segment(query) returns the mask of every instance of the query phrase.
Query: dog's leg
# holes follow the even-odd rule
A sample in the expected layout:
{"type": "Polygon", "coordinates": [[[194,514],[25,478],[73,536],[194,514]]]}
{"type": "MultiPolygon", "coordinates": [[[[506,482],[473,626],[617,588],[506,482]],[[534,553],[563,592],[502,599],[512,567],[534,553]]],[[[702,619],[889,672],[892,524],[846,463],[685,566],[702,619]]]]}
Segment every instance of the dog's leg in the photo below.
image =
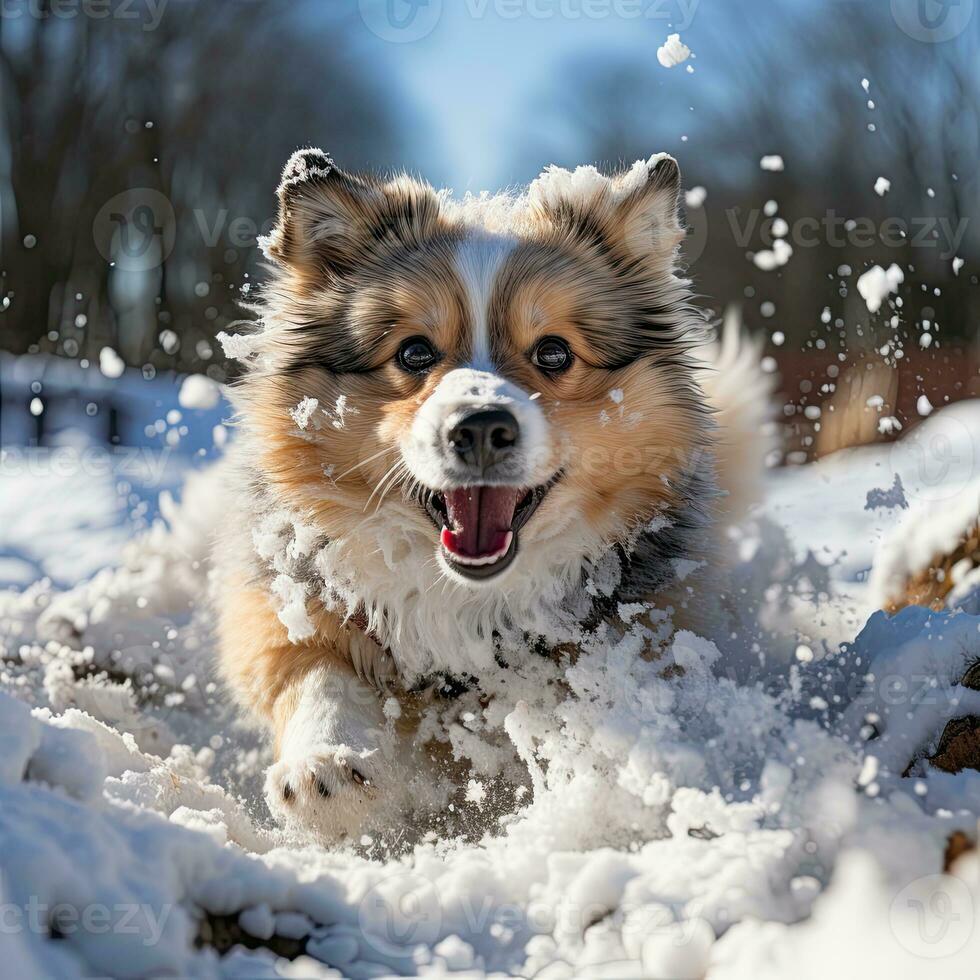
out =
{"type": "Polygon", "coordinates": [[[314,835],[326,842],[369,831],[402,826],[413,773],[419,772],[426,753],[413,750],[414,729],[402,718],[397,724],[384,716],[385,689],[398,686],[394,662],[368,636],[333,619],[324,619],[315,639],[292,645],[265,592],[230,577],[222,599],[219,629],[222,674],[244,708],[261,717],[274,734],[276,760],[266,776],[266,795],[271,812],[290,829],[314,835]]]}
{"type": "Polygon", "coordinates": [[[268,771],[265,788],[269,809],[288,827],[314,833],[323,841],[333,841],[369,830],[395,826],[407,804],[411,742],[395,730],[393,723],[385,718],[377,689],[361,680],[350,666],[325,659],[289,684],[280,693],[273,708],[277,760],[268,771]]]}

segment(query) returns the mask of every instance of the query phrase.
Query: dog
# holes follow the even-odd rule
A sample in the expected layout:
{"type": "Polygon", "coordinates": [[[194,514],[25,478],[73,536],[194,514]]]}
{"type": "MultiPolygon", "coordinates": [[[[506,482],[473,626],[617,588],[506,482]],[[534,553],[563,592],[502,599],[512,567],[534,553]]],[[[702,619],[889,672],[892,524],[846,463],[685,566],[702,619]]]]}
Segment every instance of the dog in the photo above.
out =
{"type": "Polygon", "coordinates": [[[276,760],[266,775],[270,811],[285,825],[327,843],[396,825],[440,762],[420,744],[417,704],[434,690],[443,694],[514,658],[574,647],[585,631],[616,623],[623,603],[658,602],[679,622],[702,626],[717,613],[723,592],[710,576],[725,548],[723,528],[743,510],[761,474],[767,384],[754,349],[731,332],[712,345],[679,266],[682,228],[679,165],[664,153],[607,176],[594,167],[548,168],[523,193],[454,197],[406,175],[384,178],[343,172],[319,149],[303,149],[289,159],[279,187],[277,225],[263,244],[271,274],[254,306],[259,316],[252,334],[233,338],[246,367],[231,392],[238,430],[229,471],[229,500],[214,557],[222,674],[241,703],[272,730],[276,760]]]}

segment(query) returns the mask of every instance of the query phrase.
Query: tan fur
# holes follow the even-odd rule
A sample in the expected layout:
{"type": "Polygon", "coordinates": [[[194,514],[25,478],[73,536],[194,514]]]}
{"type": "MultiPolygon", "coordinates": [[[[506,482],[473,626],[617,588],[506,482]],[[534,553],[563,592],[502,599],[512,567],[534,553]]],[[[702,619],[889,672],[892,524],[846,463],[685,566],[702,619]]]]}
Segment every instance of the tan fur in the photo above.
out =
{"type": "MultiPolygon", "coordinates": [[[[297,686],[311,669],[328,664],[345,676],[356,677],[355,661],[359,666],[365,658],[355,648],[373,644],[354,624],[342,622],[337,616],[321,610],[317,618],[317,633],[307,641],[291,644],[265,590],[236,583],[224,593],[220,606],[219,634],[221,638],[222,667],[227,676],[233,677],[241,699],[254,711],[272,723],[276,749],[278,753],[283,727],[295,710],[298,697],[297,686]]],[[[384,653],[374,644],[374,651],[370,655],[382,661],[384,653]]],[[[375,673],[386,677],[390,671],[382,664],[375,673]]]]}
{"type": "Polygon", "coordinates": [[[945,607],[947,597],[956,584],[952,572],[954,567],[965,561],[969,563],[969,568],[976,568],[980,563],[980,524],[974,524],[965,531],[957,547],[947,554],[936,555],[927,568],[908,578],[900,592],[890,598],[883,607],[886,612],[893,613],[909,605],[923,605],[938,611],[945,607]]]}

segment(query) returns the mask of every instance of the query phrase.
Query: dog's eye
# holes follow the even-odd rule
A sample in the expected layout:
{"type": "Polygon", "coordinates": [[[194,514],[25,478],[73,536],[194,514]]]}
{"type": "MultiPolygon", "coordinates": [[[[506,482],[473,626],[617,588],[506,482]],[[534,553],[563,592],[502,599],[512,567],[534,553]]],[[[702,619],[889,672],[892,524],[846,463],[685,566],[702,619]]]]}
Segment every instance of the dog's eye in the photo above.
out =
{"type": "Polygon", "coordinates": [[[439,361],[439,355],[431,343],[425,337],[413,337],[403,343],[397,353],[397,362],[404,370],[414,373],[425,371],[439,361]]]}
{"type": "Polygon", "coordinates": [[[531,357],[532,363],[543,370],[550,372],[557,372],[565,370],[572,362],[572,353],[567,343],[559,337],[547,337],[540,341],[533,351],[531,357]]]}

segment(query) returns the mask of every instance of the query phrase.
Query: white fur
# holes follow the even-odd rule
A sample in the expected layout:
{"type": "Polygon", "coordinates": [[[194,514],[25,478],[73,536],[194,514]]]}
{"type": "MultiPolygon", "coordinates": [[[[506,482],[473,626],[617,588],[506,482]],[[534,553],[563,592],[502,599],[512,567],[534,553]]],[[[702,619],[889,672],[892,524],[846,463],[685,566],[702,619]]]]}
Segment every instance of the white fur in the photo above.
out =
{"type": "Polygon", "coordinates": [[[402,457],[412,475],[426,487],[436,490],[472,485],[472,474],[460,465],[447,443],[446,434],[469,411],[483,407],[505,408],[514,414],[520,428],[520,438],[508,460],[506,484],[530,488],[547,482],[558,468],[555,464],[556,448],[551,444],[548,424],[539,403],[520,387],[492,372],[470,368],[461,368],[448,372],[418,411],[401,448],[402,457]]]}
{"type": "MultiPolygon", "coordinates": [[[[613,559],[603,555],[605,542],[566,505],[562,506],[559,485],[521,534],[521,554],[511,567],[478,588],[449,578],[438,563],[434,533],[414,521],[417,506],[408,502],[387,506],[358,526],[356,548],[343,541],[330,542],[315,558],[316,569],[334,588],[334,595],[322,597],[326,605],[342,615],[352,614],[363,602],[372,632],[393,657],[400,674],[410,682],[433,671],[477,674],[494,667],[493,631],[500,631],[506,640],[517,624],[561,643],[577,637],[577,621],[586,611],[588,596],[581,583],[583,568],[587,573],[613,559]]],[[[615,583],[615,568],[604,568],[604,574],[591,576],[596,580],[615,583]]]]}
{"type": "Polygon", "coordinates": [[[718,427],[716,453],[719,485],[728,493],[718,508],[720,519],[739,520],[761,497],[767,454],[777,446],[775,433],[766,434],[767,425],[772,419],[772,397],[777,377],[762,371],[760,364],[762,340],[748,337],[742,328],[740,312],[737,307],[729,307],[726,311],[721,335],[715,343],[696,351],[700,363],[699,380],[714,411],[718,427]]]}
{"type": "Polygon", "coordinates": [[[448,188],[438,192],[441,208],[448,218],[458,220],[485,233],[508,236],[520,233],[530,210],[563,202],[585,206],[606,189],[614,201],[622,200],[646,184],[652,167],[669,154],[657,153],[644,160],[637,160],[620,176],[606,176],[591,165],[583,165],[570,170],[554,165],[548,166],[523,192],[467,193],[457,200],[448,188]]]}
{"type": "Polygon", "coordinates": [[[410,756],[405,739],[398,737],[385,721],[377,691],[339,668],[324,665],[305,676],[299,705],[286,727],[278,761],[268,770],[265,787],[269,808],[286,826],[312,830],[324,841],[333,841],[378,826],[391,826],[408,801],[408,787],[404,768],[410,756]],[[362,785],[353,778],[356,771],[366,780],[362,785]]]}
{"type": "Polygon", "coordinates": [[[651,170],[659,161],[667,157],[667,153],[656,153],[646,160],[638,160],[624,173],[615,177],[604,175],[593,165],[578,166],[572,171],[553,165],[546,168],[528,187],[528,198],[532,204],[542,204],[551,208],[566,202],[587,205],[602,193],[609,191],[615,201],[622,200],[646,184],[651,170]]]}
{"type": "Polygon", "coordinates": [[[491,357],[488,312],[492,290],[501,267],[515,245],[515,240],[509,237],[471,234],[464,239],[459,248],[456,258],[457,271],[467,295],[472,336],[471,367],[491,371],[494,365],[491,357]]]}

